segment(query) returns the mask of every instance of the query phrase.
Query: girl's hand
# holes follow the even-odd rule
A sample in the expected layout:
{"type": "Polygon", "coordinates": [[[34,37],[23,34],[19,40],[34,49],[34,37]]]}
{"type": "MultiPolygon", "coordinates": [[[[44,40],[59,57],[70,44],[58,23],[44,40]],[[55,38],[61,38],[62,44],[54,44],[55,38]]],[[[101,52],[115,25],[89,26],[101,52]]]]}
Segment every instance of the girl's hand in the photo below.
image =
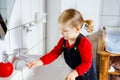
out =
{"type": "Polygon", "coordinates": [[[31,61],[26,64],[29,68],[35,68],[39,66],[42,66],[43,64],[44,63],[40,60],[34,60],[36,61],[31,61]]]}
{"type": "Polygon", "coordinates": [[[73,70],[73,71],[69,73],[65,79],[66,80],[75,80],[75,79],[78,75],[77,71],[75,70],[73,70]]]}

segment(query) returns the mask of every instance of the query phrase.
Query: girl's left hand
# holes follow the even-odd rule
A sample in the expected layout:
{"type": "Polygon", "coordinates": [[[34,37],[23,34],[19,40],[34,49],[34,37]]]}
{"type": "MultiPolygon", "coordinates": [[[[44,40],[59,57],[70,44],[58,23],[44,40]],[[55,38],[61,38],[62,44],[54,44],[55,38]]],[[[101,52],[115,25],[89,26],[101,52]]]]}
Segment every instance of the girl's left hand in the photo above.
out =
{"type": "Polygon", "coordinates": [[[65,79],[66,80],[75,80],[75,79],[78,75],[77,71],[75,70],[73,70],[73,71],[69,73],[65,79]]]}

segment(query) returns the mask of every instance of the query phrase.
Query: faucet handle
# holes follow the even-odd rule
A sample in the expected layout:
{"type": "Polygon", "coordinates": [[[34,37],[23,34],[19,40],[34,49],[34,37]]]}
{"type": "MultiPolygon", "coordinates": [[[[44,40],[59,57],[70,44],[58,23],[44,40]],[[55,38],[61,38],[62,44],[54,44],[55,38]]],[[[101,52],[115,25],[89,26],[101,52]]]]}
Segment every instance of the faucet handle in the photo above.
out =
{"type": "MultiPolygon", "coordinates": [[[[27,59],[21,54],[26,54],[28,50],[28,48],[16,48],[18,49],[14,49],[12,53],[13,53],[13,58],[12,62],[13,62],[18,59],[27,59]]],[[[29,60],[30,59],[26,60],[29,61],[29,60]]]]}
{"type": "Polygon", "coordinates": [[[20,53],[25,54],[28,50],[28,48],[16,48],[18,49],[14,49],[13,52],[15,54],[22,54],[20,53]]]}

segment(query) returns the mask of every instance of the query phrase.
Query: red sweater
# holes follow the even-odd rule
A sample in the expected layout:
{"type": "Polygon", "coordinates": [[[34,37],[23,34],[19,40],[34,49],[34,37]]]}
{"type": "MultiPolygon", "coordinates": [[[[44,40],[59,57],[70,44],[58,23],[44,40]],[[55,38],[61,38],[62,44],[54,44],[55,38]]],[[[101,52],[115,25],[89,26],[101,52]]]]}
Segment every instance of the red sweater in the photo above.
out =
{"type": "MultiPolygon", "coordinates": [[[[83,75],[87,70],[88,72],[88,69],[90,69],[92,62],[92,47],[90,42],[86,37],[82,37],[82,38],[78,46],[78,49],[80,53],[81,59],[81,64],[78,66],[77,66],[75,70],[77,71],[79,76],[83,75]]],[[[43,63],[45,65],[51,63],[53,61],[57,58],[58,58],[58,57],[63,51],[62,46],[63,48],[63,44],[64,38],[61,38],[58,43],[50,52],[46,54],[42,57],[40,59],[43,63]]],[[[69,46],[69,44],[67,40],[66,43],[66,47],[68,47],[72,48],[74,45],[74,44],[69,46]]]]}

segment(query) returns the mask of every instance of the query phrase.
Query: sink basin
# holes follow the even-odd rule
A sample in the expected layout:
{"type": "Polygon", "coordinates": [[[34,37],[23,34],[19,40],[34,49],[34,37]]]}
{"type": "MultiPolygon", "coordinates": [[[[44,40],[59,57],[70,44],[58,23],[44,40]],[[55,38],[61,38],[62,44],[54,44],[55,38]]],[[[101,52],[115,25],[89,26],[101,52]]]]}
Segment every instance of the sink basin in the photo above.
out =
{"type": "Polygon", "coordinates": [[[21,76],[22,76],[22,72],[19,70],[14,70],[11,76],[5,78],[1,78],[0,76],[0,80],[23,80],[21,76]]]}
{"type": "MultiPolygon", "coordinates": [[[[64,79],[67,75],[70,71],[71,73],[71,69],[68,67],[63,58],[63,55],[61,55],[58,59],[51,63],[51,64],[35,68],[36,69],[29,69],[26,65],[26,61],[22,60],[23,59],[19,60],[16,60],[14,63],[14,65],[15,69],[13,73],[10,77],[6,78],[0,78],[0,80],[57,80],[55,79],[60,80],[64,80],[64,79]]],[[[23,55],[31,60],[38,60],[40,56],[43,56],[41,55],[31,55],[25,54],[23,55]]]]}
{"type": "MultiPolygon", "coordinates": [[[[63,56],[64,55],[62,55],[58,57],[55,61],[50,64],[39,67],[38,67],[34,69],[33,70],[34,74],[33,72],[33,79],[31,80],[64,80],[65,78],[68,74],[69,73],[72,71],[65,62],[63,56]]],[[[29,55],[27,56],[31,59],[29,60],[33,59],[31,60],[35,60],[39,59],[40,56],[43,56],[41,55],[29,55]]]]}

